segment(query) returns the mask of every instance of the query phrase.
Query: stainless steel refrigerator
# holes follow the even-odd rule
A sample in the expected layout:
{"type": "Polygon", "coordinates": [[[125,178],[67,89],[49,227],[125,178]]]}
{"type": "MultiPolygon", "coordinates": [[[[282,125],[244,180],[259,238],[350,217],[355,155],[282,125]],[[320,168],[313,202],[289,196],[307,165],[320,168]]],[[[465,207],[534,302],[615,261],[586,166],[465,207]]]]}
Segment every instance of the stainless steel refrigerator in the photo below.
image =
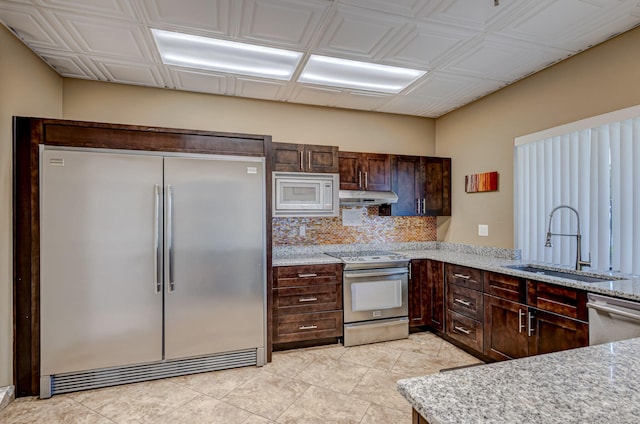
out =
{"type": "Polygon", "coordinates": [[[83,389],[238,366],[264,364],[266,336],[265,300],[266,280],[265,187],[264,158],[193,155],[166,155],[136,152],[61,150],[44,147],[40,154],[41,308],[41,397],[83,389]]]}

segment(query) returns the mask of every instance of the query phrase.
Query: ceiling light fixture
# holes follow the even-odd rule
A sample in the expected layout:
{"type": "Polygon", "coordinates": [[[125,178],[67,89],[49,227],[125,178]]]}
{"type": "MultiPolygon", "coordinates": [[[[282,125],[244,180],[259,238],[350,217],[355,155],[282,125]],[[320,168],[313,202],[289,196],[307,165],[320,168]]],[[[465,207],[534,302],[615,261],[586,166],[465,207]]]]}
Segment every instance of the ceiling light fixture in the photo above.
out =
{"type": "Polygon", "coordinates": [[[302,53],[298,52],[224,40],[160,30],[152,29],[154,38],[164,64],[214,71],[283,80],[290,80],[302,57],[302,53]]]}
{"type": "Polygon", "coordinates": [[[316,55],[311,55],[298,79],[298,82],[353,89],[389,93],[398,93],[427,73],[424,71],[369,63],[316,55]]]}

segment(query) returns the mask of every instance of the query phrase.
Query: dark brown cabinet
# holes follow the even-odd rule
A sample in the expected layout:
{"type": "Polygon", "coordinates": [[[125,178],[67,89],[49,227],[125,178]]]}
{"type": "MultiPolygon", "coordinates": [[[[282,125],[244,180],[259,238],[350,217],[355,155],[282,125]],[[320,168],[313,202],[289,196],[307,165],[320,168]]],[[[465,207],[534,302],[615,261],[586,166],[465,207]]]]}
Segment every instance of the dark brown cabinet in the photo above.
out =
{"type": "Polygon", "coordinates": [[[329,146],[311,145],[288,143],[272,143],[272,163],[274,171],[293,172],[330,173],[339,173],[338,146],[329,146]]]}
{"type": "Polygon", "coordinates": [[[452,338],[479,352],[483,352],[484,330],[483,322],[484,318],[484,310],[482,293],[483,283],[483,274],[481,270],[458,265],[446,264],[445,268],[446,302],[446,334],[452,338]]]}
{"type": "Polygon", "coordinates": [[[387,191],[391,190],[390,155],[384,154],[352,152],[346,152],[340,151],[338,155],[339,157],[340,189],[347,190],[366,190],[387,191]]]}
{"type": "Polygon", "coordinates": [[[451,216],[451,160],[447,158],[408,156],[392,155],[391,160],[391,188],[398,196],[398,203],[391,205],[391,214],[395,216],[451,216]]]}
{"type": "Polygon", "coordinates": [[[505,360],[587,346],[588,342],[588,329],[586,303],[586,292],[542,282],[531,281],[511,276],[487,272],[485,276],[485,309],[484,354],[496,360],[505,360]]]}
{"type": "Polygon", "coordinates": [[[291,266],[273,267],[273,293],[272,300],[273,322],[272,339],[274,344],[278,344],[330,338],[343,337],[342,286],[342,269],[340,264],[321,264],[317,265],[291,266]]]}
{"type": "Polygon", "coordinates": [[[411,260],[411,278],[409,282],[409,313],[410,327],[416,328],[423,326],[428,326],[437,331],[444,332],[444,283],[443,270],[444,264],[438,261],[423,259],[422,260],[411,260]]]}

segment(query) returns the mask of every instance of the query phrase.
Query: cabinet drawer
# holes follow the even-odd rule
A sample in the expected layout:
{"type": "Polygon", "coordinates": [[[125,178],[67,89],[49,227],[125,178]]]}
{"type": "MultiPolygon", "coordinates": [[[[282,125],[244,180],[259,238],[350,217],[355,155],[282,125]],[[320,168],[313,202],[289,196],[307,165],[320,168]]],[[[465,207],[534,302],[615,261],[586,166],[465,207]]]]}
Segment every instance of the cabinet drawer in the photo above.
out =
{"type": "Polygon", "coordinates": [[[455,285],[448,285],[447,290],[447,308],[455,312],[466,316],[478,321],[483,321],[483,301],[482,292],[455,285]]]}
{"type": "Polygon", "coordinates": [[[273,343],[281,343],[343,336],[343,315],[342,311],[286,315],[274,317],[274,328],[273,343]]]}
{"type": "Polygon", "coordinates": [[[521,303],[525,303],[526,297],[526,280],[524,279],[513,276],[491,272],[485,272],[484,279],[484,292],[491,295],[516,302],[521,303]]]}
{"type": "Polygon", "coordinates": [[[342,283],[342,265],[337,263],[335,264],[325,264],[297,266],[282,266],[273,268],[273,284],[274,288],[291,287],[342,283]]]}
{"type": "Polygon", "coordinates": [[[342,284],[326,284],[324,285],[295,287],[275,289],[273,292],[274,315],[282,315],[326,311],[338,310],[342,309],[342,284]]]}
{"type": "Polygon", "coordinates": [[[459,314],[450,310],[447,310],[447,317],[446,321],[447,333],[449,336],[475,350],[479,352],[483,352],[483,324],[480,322],[459,314]]]}
{"type": "Polygon", "coordinates": [[[483,291],[483,274],[481,270],[476,269],[463,266],[447,264],[446,267],[446,280],[448,284],[454,284],[480,291],[483,291]]]}
{"type": "Polygon", "coordinates": [[[587,296],[586,292],[567,287],[559,286],[542,282],[528,281],[528,305],[536,308],[583,321],[588,321],[588,313],[586,305],[587,300],[587,296]]]}

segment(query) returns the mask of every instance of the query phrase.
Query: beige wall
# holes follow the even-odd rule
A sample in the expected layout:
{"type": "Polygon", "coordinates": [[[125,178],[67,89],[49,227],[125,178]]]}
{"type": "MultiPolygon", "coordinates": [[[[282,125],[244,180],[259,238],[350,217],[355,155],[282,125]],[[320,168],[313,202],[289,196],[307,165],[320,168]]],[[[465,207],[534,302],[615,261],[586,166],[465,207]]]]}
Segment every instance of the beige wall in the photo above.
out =
{"type": "Polygon", "coordinates": [[[640,28],[637,28],[482,99],[436,120],[436,155],[452,157],[452,218],[439,218],[438,239],[454,242],[503,247],[513,247],[513,141],[515,137],[592,116],[635,105],[640,104],[640,56],[637,51],[640,44],[640,28]],[[464,193],[464,175],[488,171],[499,171],[499,192],[468,194],[464,193]],[[478,224],[489,224],[489,237],[478,237],[478,224]]]}
{"type": "Polygon", "coordinates": [[[0,25],[0,387],[13,384],[13,352],[12,257],[12,115],[51,117],[58,118],[62,116],[62,79],[50,68],[29,50],[4,27],[0,25]]]}
{"type": "Polygon", "coordinates": [[[432,155],[435,151],[434,119],[398,115],[300,105],[230,97],[71,79],[64,79],[64,118],[69,119],[118,123],[273,135],[273,141],[310,144],[337,145],[343,150],[423,155],[432,155]]]}

